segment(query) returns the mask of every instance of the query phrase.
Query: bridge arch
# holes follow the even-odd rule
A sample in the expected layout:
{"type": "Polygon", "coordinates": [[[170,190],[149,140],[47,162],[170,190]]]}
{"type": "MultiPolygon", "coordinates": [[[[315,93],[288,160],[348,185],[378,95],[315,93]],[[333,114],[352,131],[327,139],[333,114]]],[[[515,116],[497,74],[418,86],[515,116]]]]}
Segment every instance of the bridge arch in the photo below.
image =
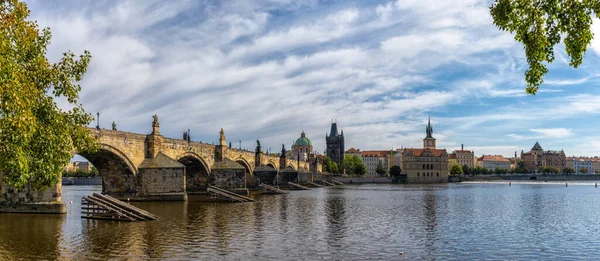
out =
{"type": "Polygon", "coordinates": [[[251,187],[255,185],[254,179],[253,176],[253,169],[247,160],[242,157],[240,157],[235,160],[236,162],[237,163],[245,167],[245,179],[246,185],[247,187],[251,187]]]}
{"type": "Polygon", "coordinates": [[[75,152],[79,155],[88,160],[100,173],[102,180],[102,192],[109,194],[130,194],[136,192],[137,176],[138,171],[136,166],[132,162],[124,153],[115,147],[110,145],[101,143],[99,149],[94,152],[75,152]]]}
{"type": "Polygon", "coordinates": [[[276,170],[279,169],[275,166],[277,165],[273,162],[269,162],[268,164],[267,162],[267,166],[271,167],[276,170]]]}
{"type": "Polygon", "coordinates": [[[178,156],[176,160],[186,166],[186,191],[189,193],[204,191],[208,188],[208,186],[211,182],[210,169],[203,158],[195,153],[191,152],[187,152],[178,156]]]}
{"type": "Polygon", "coordinates": [[[289,163],[287,166],[288,169],[291,169],[296,170],[296,169],[293,164],[289,163]]]}

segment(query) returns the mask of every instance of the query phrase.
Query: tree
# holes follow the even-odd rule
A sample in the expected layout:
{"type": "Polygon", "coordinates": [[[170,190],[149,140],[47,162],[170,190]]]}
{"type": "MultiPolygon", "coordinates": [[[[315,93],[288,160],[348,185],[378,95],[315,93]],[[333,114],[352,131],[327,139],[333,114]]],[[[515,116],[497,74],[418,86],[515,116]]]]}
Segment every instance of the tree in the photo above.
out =
{"type": "Polygon", "coordinates": [[[574,174],[576,173],[575,169],[569,167],[565,167],[567,168],[564,168],[562,172],[565,174],[569,175],[570,174],[574,174]]]}
{"type": "Polygon", "coordinates": [[[513,33],[516,41],[523,43],[529,68],[525,73],[525,78],[527,85],[526,92],[530,94],[536,94],[539,86],[544,82],[542,78],[547,72],[546,63],[554,62],[554,46],[560,42],[562,35],[567,55],[571,58],[569,65],[577,68],[582,62],[585,52],[593,37],[591,29],[593,14],[600,19],[600,2],[596,0],[538,0],[534,1],[526,0],[497,0],[490,8],[490,12],[496,26],[501,30],[513,33]]]}
{"type": "Polygon", "coordinates": [[[362,160],[356,155],[346,155],[343,160],[342,163],[342,169],[345,169],[347,174],[352,175],[350,174],[360,175],[358,176],[363,175],[367,172],[366,167],[362,162],[362,160]]]}
{"type": "Polygon", "coordinates": [[[387,173],[385,169],[384,169],[381,160],[378,164],[378,166],[376,170],[376,173],[383,177],[387,173]]]}
{"type": "Polygon", "coordinates": [[[333,162],[329,157],[325,156],[324,155],[323,162],[323,163],[325,170],[326,171],[330,173],[335,174],[339,173],[339,169],[338,168],[337,163],[333,162]]]}
{"type": "Polygon", "coordinates": [[[469,175],[473,173],[471,173],[471,168],[466,164],[465,163],[462,167],[462,170],[465,175],[469,175]]]}
{"type": "Polygon", "coordinates": [[[588,172],[588,169],[586,168],[580,168],[580,173],[585,174],[589,173],[588,172]]]}
{"type": "Polygon", "coordinates": [[[452,165],[450,172],[451,175],[459,175],[463,174],[463,172],[462,168],[458,165],[454,164],[455,165],[452,165]]]}
{"type": "Polygon", "coordinates": [[[525,173],[529,173],[529,171],[524,162],[525,161],[519,160],[517,160],[517,167],[515,168],[515,172],[521,174],[525,173]]]}
{"type": "Polygon", "coordinates": [[[50,28],[39,30],[36,22],[26,20],[30,13],[25,3],[14,0],[2,0],[0,5],[0,166],[7,184],[19,190],[29,183],[34,189],[41,190],[59,183],[63,168],[73,156],[73,151],[94,151],[97,147],[96,141],[89,133],[86,127],[93,119],[92,115],[85,112],[78,100],[78,94],[81,88],[77,83],[81,81],[89,63],[91,56],[87,50],[77,60],[73,53],[67,51],[58,63],[50,63],[45,56],[51,37],[50,28]],[[62,111],[52,99],[63,97],[73,109],[62,111]]]}
{"type": "Polygon", "coordinates": [[[401,168],[397,165],[395,165],[390,168],[390,175],[393,176],[397,176],[401,175],[401,168]]]}
{"type": "Polygon", "coordinates": [[[345,170],[348,175],[352,174],[354,170],[354,163],[352,155],[345,155],[344,159],[342,161],[341,167],[342,171],[345,170]]]}

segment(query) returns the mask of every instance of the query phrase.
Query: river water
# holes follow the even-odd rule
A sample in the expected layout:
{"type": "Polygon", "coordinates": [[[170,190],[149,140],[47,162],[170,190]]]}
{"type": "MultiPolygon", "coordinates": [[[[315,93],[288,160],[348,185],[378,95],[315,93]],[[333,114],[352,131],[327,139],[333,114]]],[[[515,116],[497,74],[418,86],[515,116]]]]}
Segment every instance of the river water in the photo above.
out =
{"type": "Polygon", "coordinates": [[[102,190],[99,186],[63,186],[63,199],[68,205],[68,215],[0,214],[0,260],[104,260],[108,259],[125,260],[394,260],[575,260],[600,260],[600,188],[595,188],[594,183],[576,183],[565,187],[564,183],[514,183],[510,186],[506,183],[474,183],[431,185],[355,185],[336,188],[322,188],[305,191],[293,191],[287,195],[253,195],[257,201],[253,203],[211,203],[195,201],[193,196],[186,202],[138,202],[132,203],[161,217],[158,221],[131,223],[80,219],[80,197],[102,190]]]}

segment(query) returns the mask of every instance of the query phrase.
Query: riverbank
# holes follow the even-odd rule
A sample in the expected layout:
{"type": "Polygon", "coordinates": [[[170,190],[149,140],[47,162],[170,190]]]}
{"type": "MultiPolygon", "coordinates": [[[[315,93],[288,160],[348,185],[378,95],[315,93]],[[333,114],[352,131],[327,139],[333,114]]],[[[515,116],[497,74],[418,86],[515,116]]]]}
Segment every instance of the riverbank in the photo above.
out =
{"type": "Polygon", "coordinates": [[[489,175],[467,176],[463,176],[461,181],[522,181],[526,180],[547,181],[571,181],[600,180],[600,175],[594,174],[588,175],[489,175]]]}
{"type": "Polygon", "coordinates": [[[63,177],[62,181],[62,185],[64,186],[71,185],[102,185],[102,178],[98,176],[99,177],[63,177]]]}
{"type": "Polygon", "coordinates": [[[347,184],[361,184],[374,183],[383,184],[392,183],[393,179],[390,177],[333,177],[330,179],[347,184]]]}

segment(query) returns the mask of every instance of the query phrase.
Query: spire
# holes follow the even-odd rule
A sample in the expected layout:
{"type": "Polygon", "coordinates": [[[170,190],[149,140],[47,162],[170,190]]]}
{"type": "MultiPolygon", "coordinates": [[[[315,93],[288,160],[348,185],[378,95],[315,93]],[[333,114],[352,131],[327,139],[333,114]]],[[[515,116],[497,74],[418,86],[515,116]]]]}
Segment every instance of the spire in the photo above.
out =
{"type": "Polygon", "coordinates": [[[426,127],[426,136],[427,134],[426,138],[433,138],[432,134],[433,132],[432,125],[431,127],[430,117],[429,117],[427,126],[426,127]]]}
{"type": "Polygon", "coordinates": [[[331,126],[329,137],[330,138],[334,138],[338,136],[339,136],[339,134],[337,128],[337,123],[335,122],[333,122],[331,126]]]}

